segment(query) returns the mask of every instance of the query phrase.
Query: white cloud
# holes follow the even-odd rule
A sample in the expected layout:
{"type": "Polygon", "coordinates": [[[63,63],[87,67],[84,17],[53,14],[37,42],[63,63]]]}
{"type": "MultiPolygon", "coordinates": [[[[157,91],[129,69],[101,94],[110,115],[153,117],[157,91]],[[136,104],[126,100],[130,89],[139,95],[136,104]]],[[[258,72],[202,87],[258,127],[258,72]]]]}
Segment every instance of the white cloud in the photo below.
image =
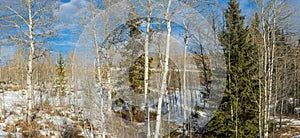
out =
{"type": "Polygon", "coordinates": [[[62,49],[68,47],[72,47],[76,46],[76,44],[78,37],[78,31],[79,33],[81,28],[82,29],[76,21],[76,19],[80,18],[79,15],[79,10],[85,9],[88,4],[87,0],[69,0],[71,1],[65,3],[61,2],[59,3],[59,7],[57,11],[55,11],[55,13],[61,21],[61,22],[54,27],[58,30],[59,30],[59,39],[53,41],[54,45],[55,46],[51,48],[55,51],[56,51],[61,48],[62,49]]]}
{"type": "Polygon", "coordinates": [[[85,0],[72,0],[69,2],[65,3],[61,3],[60,7],[59,5],[59,10],[57,12],[58,17],[64,22],[72,22],[75,16],[76,17],[78,14],[78,10],[81,8],[86,7],[86,6],[88,2],[85,0]]]}

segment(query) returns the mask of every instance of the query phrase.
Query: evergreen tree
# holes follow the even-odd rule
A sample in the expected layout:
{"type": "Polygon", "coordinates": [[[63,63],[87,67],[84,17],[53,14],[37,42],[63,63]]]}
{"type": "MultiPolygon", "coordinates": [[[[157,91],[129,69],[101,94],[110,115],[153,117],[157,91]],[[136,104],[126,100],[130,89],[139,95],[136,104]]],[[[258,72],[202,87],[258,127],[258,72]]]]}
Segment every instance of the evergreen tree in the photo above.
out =
{"type": "Polygon", "coordinates": [[[61,55],[60,53],[59,58],[57,62],[56,69],[57,76],[55,90],[55,95],[64,96],[66,95],[66,85],[67,81],[65,71],[65,61],[62,56],[62,53],[61,55]]]}
{"type": "Polygon", "coordinates": [[[257,48],[251,44],[249,37],[249,30],[244,27],[244,18],[246,17],[240,15],[241,11],[239,8],[239,4],[234,0],[230,0],[228,8],[225,12],[226,24],[226,28],[221,33],[219,38],[221,43],[224,48],[224,53],[226,61],[227,67],[227,74],[226,87],[222,101],[218,111],[215,114],[214,118],[208,123],[209,131],[207,134],[211,136],[222,137],[253,137],[257,136],[258,132],[258,108],[256,100],[257,100],[259,90],[258,83],[258,79],[257,48]]]}
{"type": "MultiPolygon", "coordinates": [[[[143,21],[145,21],[145,18],[140,18],[136,13],[134,7],[132,3],[128,17],[130,19],[126,24],[129,28],[129,34],[130,40],[128,41],[128,45],[124,48],[130,53],[125,53],[128,61],[129,60],[135,59],[135,61],[134,62],[130,64],[129,73],[129,78],[130,86],[134,91],[135,93],[142,94],[144,93],[144,76],[145,68],[144,70],[145,60],[145,54],[143,54],[137,58],[135,57],[144,50],[142,43],[143,44],[144,39],[142,36],[143,31],[141,30],[140,25],[141,27],[143,21]]],[[[153,59],[150,56],[149,61],[149,69],[153,59]]],[[[149,70],[149,77],[151,73],[149,70]]]]}
{"type": "MultiPolygon", "coordinates": [[[[144,54],[137,58],[137,59],[129,69],[129,75],[130,87],[133,89],[135,93],[142,94],[144,93],[144,66],[145,62],[144,58],[144,54]]],[[[150,66],[153,60],[154,59],[150,57],[149,60],[149,68],[151,68],[151,66],[150,66]]],[[[149,69],[149,76],[151,75],[151,71],[149,69]]]]}

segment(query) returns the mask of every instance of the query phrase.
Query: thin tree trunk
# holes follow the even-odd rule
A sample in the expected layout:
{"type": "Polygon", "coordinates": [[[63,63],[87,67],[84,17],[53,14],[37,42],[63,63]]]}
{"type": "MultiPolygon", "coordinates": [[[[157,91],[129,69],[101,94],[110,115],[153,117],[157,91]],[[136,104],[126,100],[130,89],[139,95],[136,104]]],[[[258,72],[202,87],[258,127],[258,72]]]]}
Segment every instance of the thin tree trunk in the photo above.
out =
{"type": "MultiPolygon", "coordinates": [[[[259,127],[258,125],[259,129],[259,138],[262,138],[263,135],[262,134],[263,130],[262,132],[262,89],[261,74],[261,69],[263,68],[262,57],[261,53],[259,52],[261,52],[259,46],[257,49],[259,57],[258,58],[258,64],[259,62],[258,69],[258,73],[259,89],[258,110],[258,119],[259,127]]],[[[253,42],[258,41],[254,39],[253,42]]]]}
{"type": "Polygon", "coordinates": [[[283,82],[281,95],[281,99],[280,114],[280,128],[279,126],[280,130],[282,126],[282,121],[283,107],[284,104],[283,103],[287,87],[286,77],[287,73],[286,71],[287,65],[286,66],[287,62],[286,64],[287,53],[285,53],[284,62],[284,66],[283,70],[284,68],[283,75],[283,82]]]}
{"type": "Polygon", "coordinates": [[[281,95],[281,99],[280,112],[280,117],[279,128],[281,131],[282,124],[282,120],[283,106],[283,102],[282,93],[281,95]]]}
{"type": "Polygon", "coordinates": [[[183,123],[183,131],[185,134],[186,128],[186,110],[187,106],[186,99],[186,91],[187,93],[186,88],[186,63],[187,53],[187,49],[189,41],[189,37],[188,35],[189,33],[188,28],[185,24],[184,22],[183,22],[185,29],[185,36],[184,43],[185,41],[184,50],[184,58],[183,73],[183,99],[184,104],[183,115],[184,120],[183,123]]]}
{"type": "Polygon", "coordinates": [[[193,133],[192,125],[192,121],[193,117],[192,116],[192,112],[194,105],[194,99],[192,98],[194,98],[192,94],[192,90],[190,93],[190,97],[191,103],[189,109],[190,107],[189,112],[189,134],[190,138],[192,138],[192,131],[193,133]]]}
{"type": "Polygon", "coordinates": [[[165,94],[166,86],[166,80],[168,71],[169,53],[171,33],[171,21],[169,17],[169,11],[171,4],[171,0],[168,0],[168,5],[167,10],[165,15],[165,19],[167,26],[167,33],[166,48],[164,68],[163,73],[161,85],[160,92],[160,96],[158,100],[157,118],[156,119],[155,136],[155,138],[158,138],[160,134],[159,135],[160,131],[161,117],[161,113],[162,101],[165,94]]]}
{"type": "Polygon", "coordinates": [[[169,96],[170,93],[169,92],[166,96],[166,101],[167,105],[165,106],[167,106],[168,120],[167,124],[168,128],[168,138],[170,138],[170,104],[171,100],[169,96]]]}
{"type": "MultiPolygon", "coordinates": [[[[97,75],[96,73],[97,78],[97,82],[99,87],[100,103],[100,110],[101,122],[104,124],[105,123],[103,111],[103,96],[102,81],[101,74],[102,76],[101,69],[101,55],[99,47],[97,40],[97,36],[95,22],[93,25],[93,36],[96,53],[97,59],[97,75]]],[[[102,128],[101,128],[103,132],[102,135],[103,138],[105,138],[105,128],[102,124],[102,128]]]]}
{"type": "Polygon", "coordinates": [[[267,107],[268,88],[267,90],[268,85],[268,81],[267,66],[268,53],[267,52],[267,39],[266,41],[267,34],[267,30],[265,24],[265,20],[264,15],[265,17],[264,6],[264,0],[262,0],[261,3],[261,20],[263,33],[262,34],[264,50],[264,68],[263,67],[264,73],[264,95],[260,98],[264,98],[264,100],[262,101],[263,111],[263,129],[264,137],[267,138],[268,136],[268,132],[267,113],[268,105],[267,107]]]}
{"type": "Polygon", "coordinates": [[[268,118],[270,118],[270,110],[271,110],[270,108],[272,96],[273,80],[274,63],[275,50],[276,38],[275,36],[276,24],[277,26],[276,21],[276,0],[274,0],[273,15],[273,20],[272,35],[272,47],[270,61],[271,59],[270,64],[270,74],[269,78],[270,76],[269,92],[269,101],[268,103],[269,107],[268,118]]]}
{"type": "MultiPolygon", "coordinates": [[[[2,96],[0,98],[0,109],[1,107],[0,111],[0,115],[4,115],[4,91],[2,82],[0,82],[0,90],[2,94],[2,96]]],[[[2,81],[2,58],[0,58],[0,77],[0,81],[2,81]]],[[[1,45],[0,48],[0,57],[2,56],[1,49],[1,45]]]]}
{"type": "MultiPolygon", "coordinates": [[[[262,97],[261,84],[261,80],[259,77],[259,102],[258,106],[259,110],[259,119],[258,117],[259,121],[258,119],[259,123],[259,137],[262,138],[263,135],[262,134],[263,131],[262,126],[262,97]]],[[[259,73],[260,74],[260,70],[259,73]]],[[[262,75],[258,75],[260,76],[262,75]]]]}
{"type": "MultiPolygon", "coordinates": [[[[110,32],[108,32],[109,26],[109,21],[110,15],[108,15],[107,13],[103,16],[105,16],[104,27],[105,31],[105,35],[107,35],[107,47],[105,53],[106,72],[106,76],[107,78],[106,82],[107,98],[107,108],[108,113],[110,113],[112,108],[112,94],[113,90],[111,82],[111,71],[110,54],[110,49],[113,42],[113,39],[112,41],[110,40],[112,36],[113,37],[110,33],[109,35],[110,32]]],[[[105,2],[105,5],[107,8],[111,6],[110,0],[109,2],[108,0],[106,4],[105,2]]]]}
{"type": "Polygon", "coordinates": [[[273,114],[273,118],[275,118],[276,114],[277,116],[276,111],[278,99],[278,79],[279,81],[278,77],[279,79],[278,74],[278,68],[276,68],[275,75],[276,76],[275,79],[275,95],[274,104],[274,108],[273,112],[274,112],[273,114]]]}
{"type": "Polygon", "coordinates": [[[108,95],[107,106],[109,112],[111,111],[112,107],[112,90],[111,79],[111,75],[110,60],[110,53],[111,43],[109,39],[108,41],[108,46],[106,50],[106,59],[107,75],[107,91],[108,95]]]}
{"type": "Polygon", "coordinates": [[[27,123],[29,123],[31,122],[31,118],[32,102],[33,97],[32,90],[32,76],[33,66],[32,68],[33,62],[33,58],[35,49],[34,45],[33,32],[33,25],[31,9],[31,0],[27,0],[28,16],[29,20],[28,24],[29,32],[30,48],[30,52],[28,58],[27,78],[27,84],[28,96],[27,100],[28,98],[27,118],[27,123]]]}
{"type": "Polygon", "coordinates": [[[297,100],[294,100],[293,105],[294,107],[293,108],[297,107],[298,105],[298,94],[297,96],[298,86],[298,77],[297,72],[299,68],[298,67],[297,60],[298,62],[298,47],[297,50],[295,52],[295,58],[294,62],[295,66],[294,75],[294,99],[297,99],[297,100]]]}
{"type": "Polygon", "coordinates": [[[148,89],[149,77],[148,79],[149,71],[149,59],[148,55],[149,51],[148,52],[149,44],[149,37],[150,29],[151,19],[152,9],[151,4],[152,6],[152,0],[148,0],[149,7],[148,8],[148,15],[147,20],[146,33],[144,49],[145,55],[145,61],[144,70],[145,68],[144,75],[144,93],[145,111],[145,123],[147,130],[147,138],[149,138],[151,137],[150,122],[150,116],[148,98],[148,89]]]}

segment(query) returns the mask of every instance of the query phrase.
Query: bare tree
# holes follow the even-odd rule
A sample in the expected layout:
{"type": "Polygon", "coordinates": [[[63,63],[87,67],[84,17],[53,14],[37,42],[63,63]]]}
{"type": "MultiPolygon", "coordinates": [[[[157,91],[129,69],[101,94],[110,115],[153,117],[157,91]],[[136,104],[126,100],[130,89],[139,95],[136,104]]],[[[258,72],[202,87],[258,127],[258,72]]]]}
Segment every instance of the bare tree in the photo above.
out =
{"type": "Polygon", "coordinates": [[[171,17],[169,13],[171,5],[171,1],[173,0],[168,0],[168,3],[165,15],[165,20],[167,27],[167,32],[166,45],[166,49],[165,54],[163,74],[161,84],[160,92],[160,96],[158,100],[157,115],[156,121],[155,134],[155,138],[159,138],[161,118],[161,113],[162,101],[165,94],[167,82],[166,84],[166,80],[168,71],[169,55],[170,47],[171,29],[171,17]]]}
{"type": "MultiPolygon", "coordinates": [[[[95,76],[96,76],[96,80],[98,85],[100,97],[100,107],[101,121],[104,122],[105,122],[104,118],[103,109],[103,90],[102,79],[101,62],[101,57],[102,59],[101,52],[102,54],[101,47],[99,45],[97,32],[96,23],[96,19],[95,19],[97,15],[97,7],[93,6],[96,5],[98,5],[94,3],[96,2],[90,2],[89,5],[88,9],[91,14],[90,19],[91,17],[92,24],[91,29],[93,36],[93,40],[95,49],[96,61],[96,71],[97,69],[95,76]]],[[[103,131],[102,136],[104,138],[105,136],[104,130],[106,128],[104,127],[100,129],[103,131]]]]}
{"type": "MultiPolygon", "coordinates": [[[[286,6],[286,2],[282,1],[274,0],[266,0],[268,1],[263,0],[261,1],[255,0],[256,3],[259,10],[258,15],[260,22],[261,37],[263,41],[262,46],[263,47],[259,53],[261,52],[259,60],[262,61],[262,69],[260,74],[263,79],[262,83],[260,83],[260,88],[262,88],[259,95],[259,117],[260,115],[259,124],[259,131],[260,137],[268,137],[268,133],[269,127],[268,122],[270,119],[270,111],[273,97],[276,97],[276,86],[275,89],[275,93],[273,93],[274,83],[273,84],[274,78],[274,64],[276,48],[276,41],[275,43],[276,37],[275,32],[278,28],[284,24],[285,20],[287,20],[292,14],[291,12],[287,12],[286,6]]],[[[275,101],[276,104],[276,98],[275,101]]]]}
{"type": "Polygon", "coordinates": [[[184,93],[183,99],[184,103],[183,116],[184,119],[183,124],[183,132],[187,131],[186,130],[186,107],[187,109],[186,105],[187,107],[186,98],[186,92],[187,94],[186,87],[186,67],[187,49],[189,41],[189,30],[188,26],[189,27],[185,22],[184,20],[183,22],[185,30],[185,35],[184,44],[185,42],[184,49],[184,60],[183,67],[184,65],[183,70],[183,95],[184,93]]]}
{"type": "Polygon", "coordinates": [[[147,138],[149,138],[151,137],[150,122],[149,102],[148,101],[148,93],[149,75],[149,42],[150,28],[151,22],[152,6],[152,0],[148,0],[147,11],[148,12],[147,17],[146,34],[145,39],[144,50],[145,56],[144,73],[144,93],[145,111],[145,122],[147,130],[147,138]]]}
{"type": "Polygon", "coordinates": [[[54,3],[47,0],[42,1],[25,0],[27,1],[19,1],[13,2],[4,6],[3,6],[2,10],[5,10],[13,15],[10,19],[5,20],[6,23],[11,25],[15,27],[16,31],[22,32],[20,36],[10,36],[11,40],[16,42],[23,43],[26,48],[29,47],[29,51],[27,59],[27,76],[26,76],[28,100],[27,107],[27,123],[31,123],[30,122],[31,111],[33,107],[32,103],[33,97],[33,82],[32,84],[33,63],[34,59],[38,57],[36,50],[40,45],[45,45],[41,43],[45,37],[52,37],[54,32],[51,20],[53,20],[53,13],[55,2],[54,3]]]}

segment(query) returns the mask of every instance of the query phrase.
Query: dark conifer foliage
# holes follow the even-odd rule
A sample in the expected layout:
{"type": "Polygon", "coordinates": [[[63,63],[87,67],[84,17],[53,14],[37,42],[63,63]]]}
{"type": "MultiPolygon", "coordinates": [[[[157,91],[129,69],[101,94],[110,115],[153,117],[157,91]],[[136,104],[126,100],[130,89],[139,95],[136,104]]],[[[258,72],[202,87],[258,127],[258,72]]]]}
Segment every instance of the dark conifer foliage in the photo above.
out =
{"type": "Polygon", "coordinates": [[[226,88],[222,102],[220,106],[213,119],[208,123],[209,129],[208,135],[219,137],[243,137],[256,136],[258,133],[258,108],[256,100],[257,100],[258,96],[259,89],[258,84],[258,78],[257,47],[251,44],[249,37],[249,29],[244,27],[244,16],[241,16],[241,10],[239,9],[239,5],[235,0],[231,0],[229,3],[228,8],[225,12],[226,23],[226,27],[221,33],[219,37],[221,44],[224,48],[224,52],[227,66],[227,75],[226,88]]]}
{"type": "Polygon", "coordinates": [[[60,96],[65,96],[66,94],[66,89],[67,79],[65,67],[66,65],[65,66],[65,61],[62,56],[62,53],[61,55],[60,53],[59,58],[57,61],[56,69],[57,77],[56,82],[55,93],[56,91],[55,96],[57,92],[60,96]]]}
{"type": "MultiPolygon", "coordinates": [[[[144,93],[144,69],[145,59],[144,61],[145,53],[135,60],[135,61],[131,67],[130,65],[129,72],[129,76],[130,86],[134,91],[135,93],[142,94],[144,93]]],[[[149,67],[152,67],[150,66],[153,60],[154,59],[150,57],[149,60],[149,67]]],[[[149,77],[151,74],[151,70],[149,73],[149,77]]]]}

